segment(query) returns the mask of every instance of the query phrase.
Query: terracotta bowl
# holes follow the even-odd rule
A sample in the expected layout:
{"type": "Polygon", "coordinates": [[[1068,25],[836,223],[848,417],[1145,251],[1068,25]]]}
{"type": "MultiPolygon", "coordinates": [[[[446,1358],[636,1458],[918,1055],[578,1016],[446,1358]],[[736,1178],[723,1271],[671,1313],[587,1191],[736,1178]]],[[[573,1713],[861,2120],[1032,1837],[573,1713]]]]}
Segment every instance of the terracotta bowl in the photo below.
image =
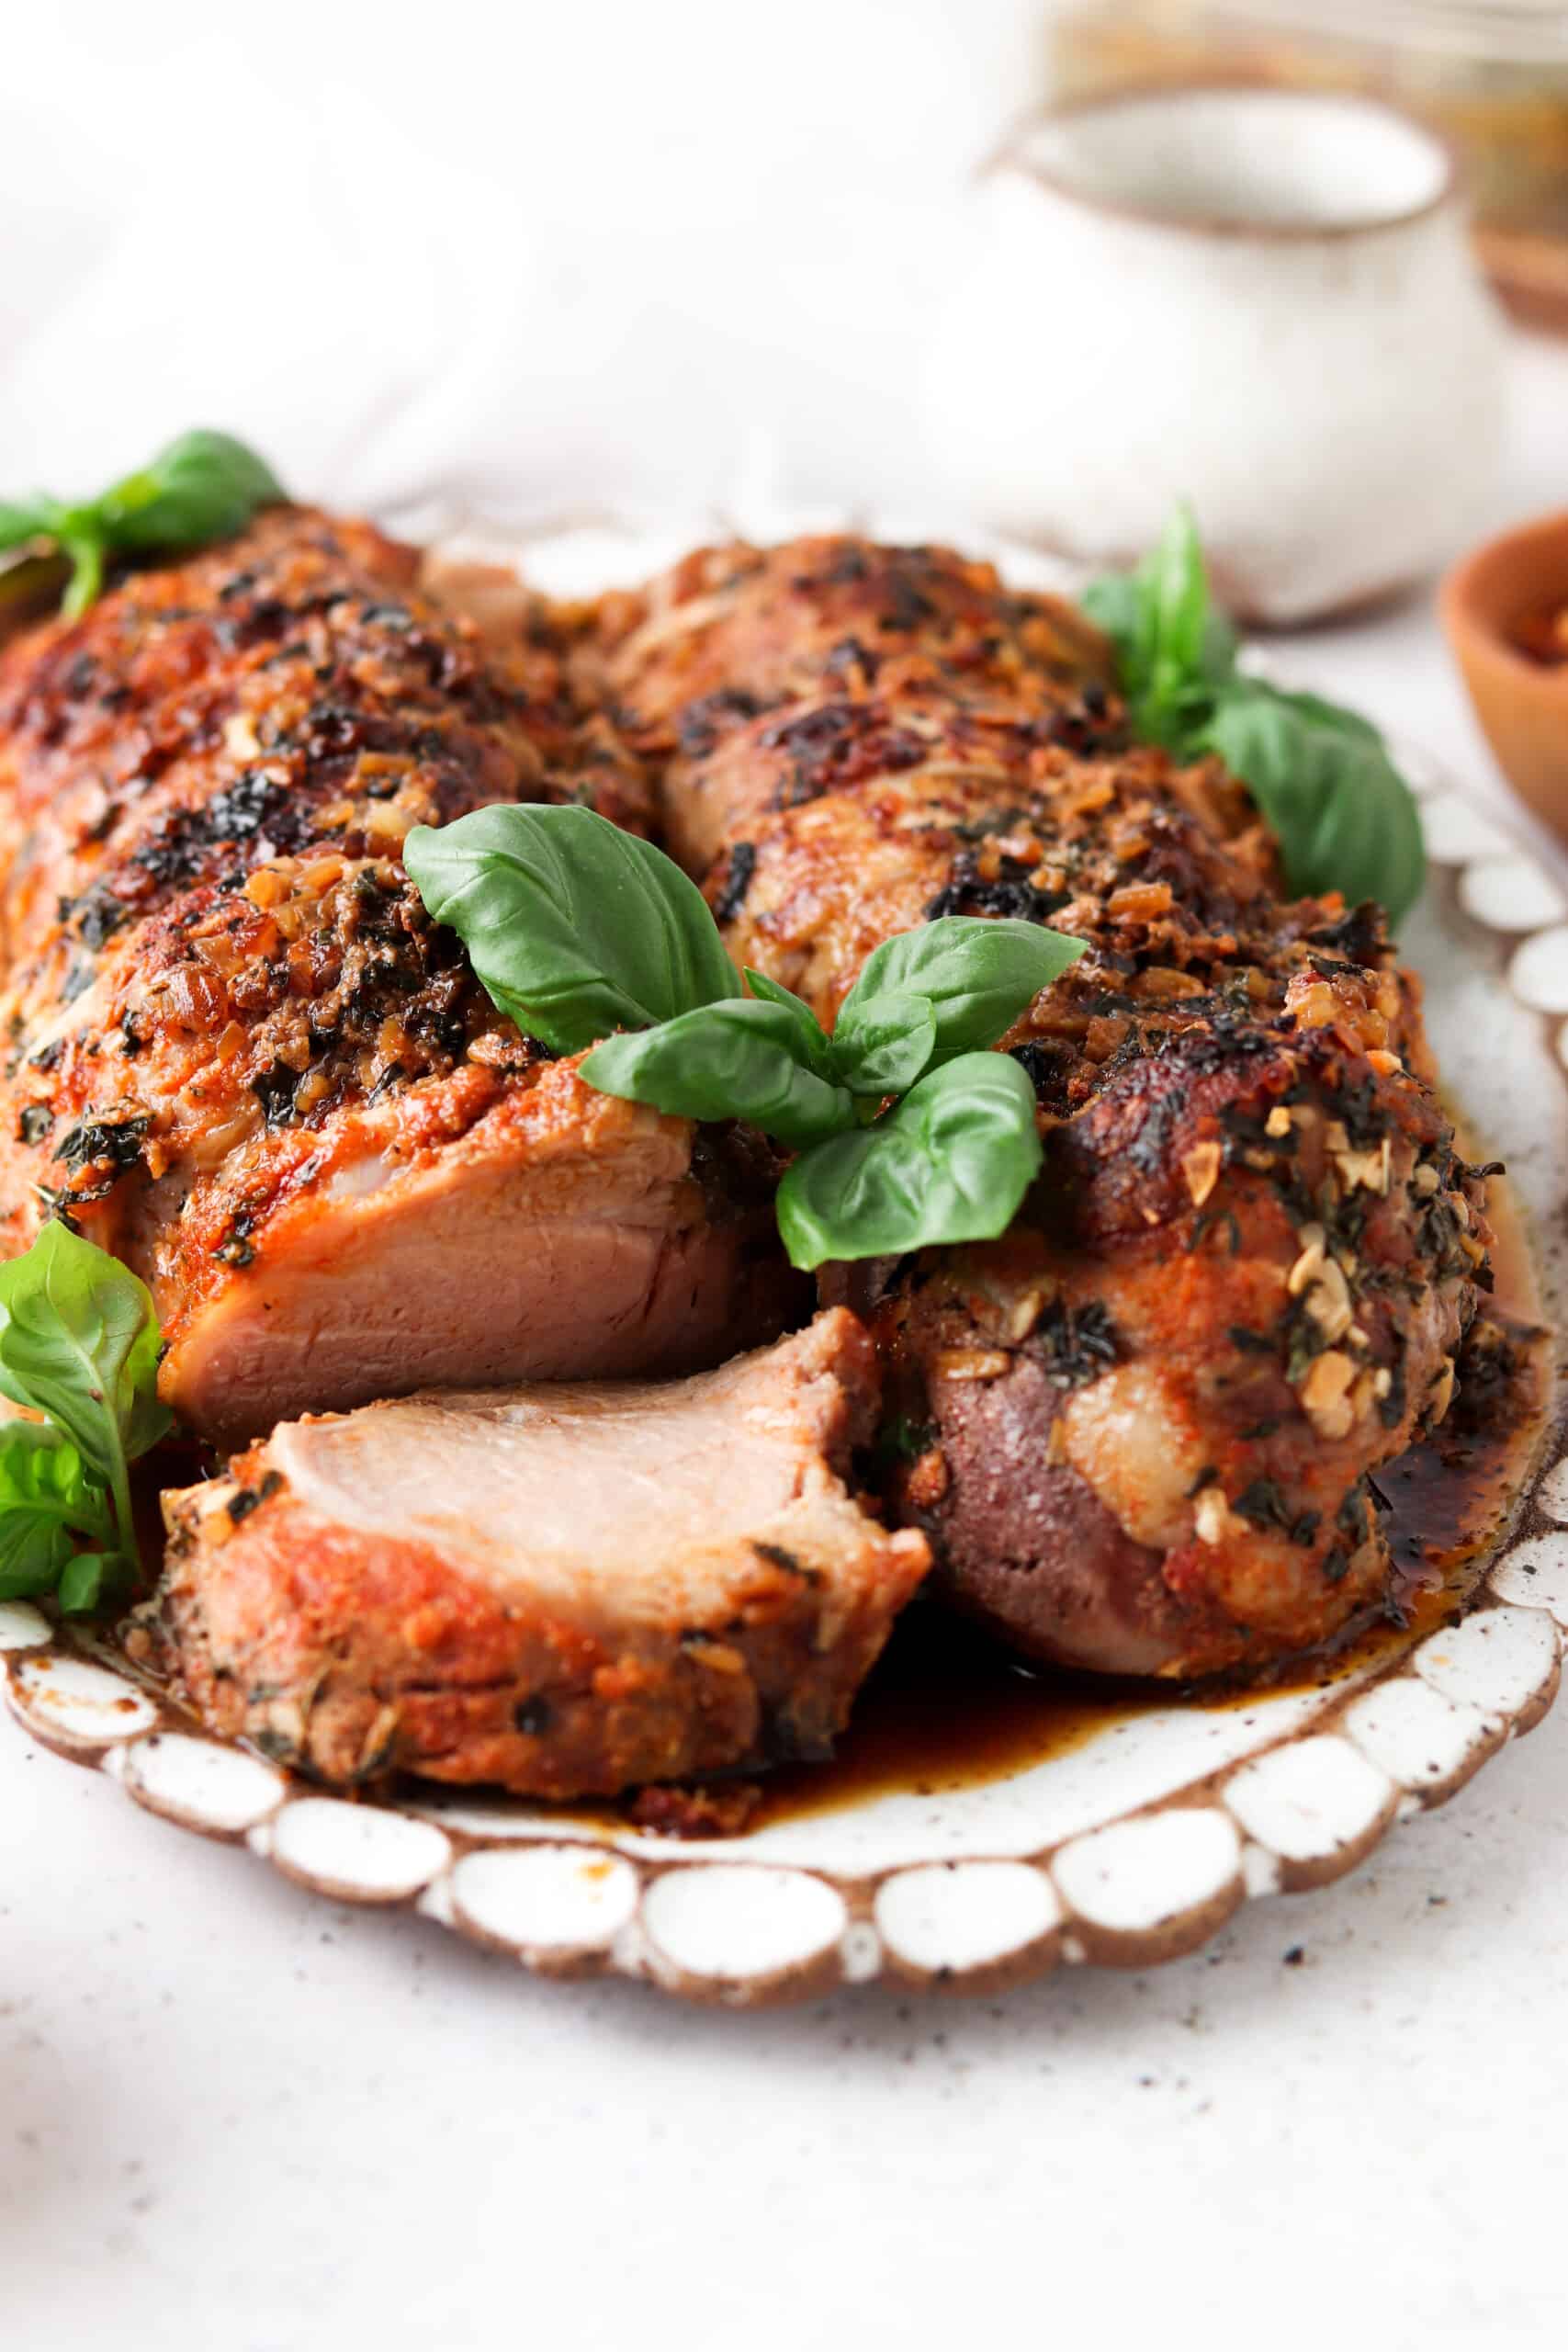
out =
{"type": "Polygon", "coordinates": [[[1555,602],[1568,607],[1568,511],[1515,528],[1483,545],[1453,568],[1442,583],[1442,618],[1480,722],[1503,771],[1534,813],[1568,840],[1568,664],[1546,665],[1518,650],[1513,635],[1525,617],[1555,602]]]}

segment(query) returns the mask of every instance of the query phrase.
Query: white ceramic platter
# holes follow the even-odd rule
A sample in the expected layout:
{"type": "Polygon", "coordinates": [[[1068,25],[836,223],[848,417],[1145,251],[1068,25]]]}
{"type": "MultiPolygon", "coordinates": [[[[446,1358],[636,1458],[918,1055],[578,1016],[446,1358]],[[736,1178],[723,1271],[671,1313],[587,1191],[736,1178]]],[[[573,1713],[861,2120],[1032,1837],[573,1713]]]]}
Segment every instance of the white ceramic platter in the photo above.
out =
{"type": "MultiPolygon", "coordinates": [[[[984,1783],[931,1793],[878,1793],[716,1842],[678,1843],[522,1801],[420,1796],[344,1802],[316,1793],[268,1761],[201,1736],[106,1653],[53,1628],[28,1604],[0,1605],[0,1662],[12,1710],[42,1745],[107,1773],[136,1802],[182,1827],[249,1846],[285,1874],[337,1900],[407,1905],[546,1974],[617,1971],[689,1997],[745,2005],[800,1996],[847,1980],[987,1990],[1066,1961],[1144,1965],[1192,1950],[1248,1897],[1319,1886],[1356,1865],[1399,1818],[1448,1799],[1503,1742],[1538,1724],[1555,1694],[1568,1620],[1568,1441],[1560,1423],[1466,1616],[1326,1687],[1264,1694],[1243,1705],[1179,1702],[1111,1720],[1074,1747],[984,1783]]],[[[1428,757],[1402,743],[1397,754],[1422,797],[1433,885],[1404,943],[1427,984],[1428,1019],[1447,1084],[1527,1207],[1551,1314],[1562,1320],[1568,1051],[1568,899],[1545,869],[1448,786],[1428,757]]],[[[565,593],[581,589],[588,568],[636,577],[659,556],[581,533],[538,551],[528,568],[565,593]]]]}

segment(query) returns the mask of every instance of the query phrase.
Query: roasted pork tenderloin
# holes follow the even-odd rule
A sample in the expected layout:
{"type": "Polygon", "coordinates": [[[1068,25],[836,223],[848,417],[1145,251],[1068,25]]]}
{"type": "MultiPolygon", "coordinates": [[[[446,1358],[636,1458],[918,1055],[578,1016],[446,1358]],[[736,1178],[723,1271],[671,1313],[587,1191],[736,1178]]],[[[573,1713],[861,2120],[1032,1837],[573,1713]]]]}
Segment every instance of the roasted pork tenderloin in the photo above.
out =
{"type": "Polygon", "coordinates": [[[551,1798],[614,1793],[633,1785],[826,1754],[897,1615],[927,1570],[928,1543],[913,1529],[889,1532],[851,1492],[852,1457],[877,1428],[881,1381],[865,1330],[840,1308],[793,1337],[685,1382],[428,1394],[338,1417],[288,1422],[231,1464],[228,1477],[164,1498],[171,1541],[164,1589],[132,1639],[164,1663],[206,1722],[333,1784],[356,1784],[400,1770],[551,1798]]]}
{"type": "Polygon", "coordinates": [[[610,600],[600,658],[621,722],[660,771],[666,831],[705,887],[735,957],[802,993],[826,1024],[880,941],[945,913],[1033,919],[1085,940],[1088,951],[1002,1041],[1034,1078],[1046,1158],[1043,1177],[1001,1241],[826,1271],[822,1289],[870,1317],[886,1363],[886,1497],[899,1517],[930,1533],[941,1589],[1031,1657],[1117,1673],[1185,1676],[1263,1668],[1325,1644],[1393,1601],[1375,1472],[1445,1417],[1465,1335],[1489,1282],[1483,1171],[1466,1165],[1435,1096],[1416,981],[1399,969],[1376,910],[1281,897],[1272,847],[1246,793],[1212,761],[1186,770],[1130,743],[1082,623],[1059,634],[1070,659],[1031,661],[1019,640],[1050,623],[954,556],[811,541],[758,560],[748,548],[694,558],[631,606],[610,600]],[[835,652],[852,593],[854,651],[835,652]]]}
{"type": "Polygon", "coordinates": [[[151,1283],[166,1338],[164,1397],[197,1431],[233,1442],[301,1409],[342,1407],[434,1384],[685,1372],[797,1322],[802,1303],[772,1233],[773,1155],[754,1139],[696,1127],[599,1095],[492,1009],[453,935],[431,924],[399,861],[405,832],[495,801],[570,797],[641,831],[649,809],[640,767],[603,716],[577,699],[537,606],[509,607],[510,656],[419,591],[417,555],[361,525],[284,508],[225,548],[126,581],[81,620],[38,628],[0,655],[0,917],[9,968],[0,1014],[0,1249],[20,1251],[51,1212],[125,1259],[151,1283]]]}

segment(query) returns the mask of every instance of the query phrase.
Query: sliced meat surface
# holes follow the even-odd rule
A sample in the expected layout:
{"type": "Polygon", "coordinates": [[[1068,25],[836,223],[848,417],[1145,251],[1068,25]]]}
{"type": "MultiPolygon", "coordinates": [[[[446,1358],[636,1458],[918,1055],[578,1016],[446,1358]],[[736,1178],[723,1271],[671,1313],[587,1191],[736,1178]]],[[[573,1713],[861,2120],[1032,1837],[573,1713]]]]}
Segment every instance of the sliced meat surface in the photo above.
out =
{"type": "Polygon", "coordinates": [[[640,828],[649,808],[640,768],[603,718],[576,698],[547,618],[532,605],[512,609],[509,655],[419,591],[416,555],[362,525],[279,509],[231,545],[125,582],[80,621],[34,630],[0,655],[0,916],[9,966],[0,1014],[11,1048],[0,1078],[0,1250],[21,1250],[51,1209],[130,1261],[151,1284],[169,1344],[161,1377],[166,1400],[198,1430],[231,1442],[300,1409],[335,1408],[427,1384],[688,1369],[776,1333],[800,1314],[767,1210],[773,1172],[755,1148],[605,1101],[494,1011],[453,935],[431,924],[400,863],[405,832],[497,801],[570,797],[640,828]]]}
{"type": "Polygon", "coordinates": [[[827,1752],[888,1631],[930,1563],[926,1538],[911,1529],[890,1533],[851,1491],[852,1455],[875,1430],[881,1385],[873,1344],[854,1317],[838,1308],[787,1340],[685,1382],[442,1393],[288,1424],[231,1464],[229,1477],[164,1497],[171,1544],[155,1623],[170,1670],[204,1720],[336,1785],[400,1770],[558,1799],[827,1752]]]}
{"type": "Polygon", "coordinates": [[[657,768],[667,832],[705,888],[735,958],[800,992],[827,1024],[880,941],[943,914],[1036,920],[1084,940],[1087,951],[1001,1040],[1034,1079],[1045,1171],[1001,1241],[824,1272],[821,1295],[855,1305],[876,1332],[886,1369],[886,1493],[892,1510],[931,1536],[940,1588],[1030,1656],[1111,1672],[1185,1676],[1267,1666],[1326,1642],[1382,1605],[1391,1589],[1374,1473],[1447,1414],[1463,1340],[1490,1280],[1484,1172],[1466,1165],[1435,1095],[1416,982],[1400,969],[1377,909],[1283,898],[1272,847],[1244,789],[1213,761],[1179,770],[1160,752],[1132,745],[1088,639],[942,551],[809,541],[771,551],[714,549],[605,615],[604,661],[623,723],[657,768]],[[1045,628],[1071,659],[1041,652],[1045,628]]]}

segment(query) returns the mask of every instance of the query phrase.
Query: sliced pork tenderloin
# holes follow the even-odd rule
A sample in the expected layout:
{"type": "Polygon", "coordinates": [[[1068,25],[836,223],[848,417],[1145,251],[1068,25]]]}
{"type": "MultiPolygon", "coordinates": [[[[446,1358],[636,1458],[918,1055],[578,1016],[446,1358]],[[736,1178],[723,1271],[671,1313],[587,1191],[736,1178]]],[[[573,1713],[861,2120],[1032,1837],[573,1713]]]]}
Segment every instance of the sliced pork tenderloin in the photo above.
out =
{"type": "Polygon", "coordinates": [[[0,1017],[10,1048],[0,1079],[0,1250],[23,1250],[51,1209],[130,1262],[150,1283],[170,1346],[161,1376],[165,1398],[198,1431],[234,1442],[285,1415],[437,1383],[692,1369],[784,1329],[801,1310],[771,1227],[772,1168],[756,1149],[606,1100],[493,1011],[454,935],[432,925],[399,862],[406,831],[499,800],[581,798],[637,829],[648,820],[647,786],[603,718],[577,702],[540,612],[518,613],[507,656],[418,592],[415,554],[361,525],[280,509],[231,545],[125,582],[77,623],[50,623],[0,655],[0,911],[11,962],[0,1017]]]}
{"type": "Polygon", "coordinates": [[[926,1573],[930,1550],[918,1532],[888,1532],[852,1490],[852,1455],[875,1430],[881,1389],[874,1351],[861,1324],[839,1308],[787,1340],[678,1385],[583,1385],[432,1395],[286,1425],[231,1464],[228,1477],[164,1497],[171,1544],[150,1638],[202,1719],[333,1785],[354,1785],[399,1770],[549,1798],[614,1793],[632,1785],[827,1753],[896,1616],[926,1573]]]}
{"type": "Polygon", "coordinates": [[[1377,910],[1283,899],[1273,848],[1245,790],[1212,760],[1179,770],[1160,752],[1127,745],[1117,707],[1090,678],[1029,655],[1035,618],[954,559],[812,541],[771,552],[710,550],[624,608],[608,600],[606,667],[626,724],[657,767],[667,830],[703,882],[736,959],[801,992],[826,1024],[881,940],[943,914],[1036,920],[1084,940],[1087,951],[1002,1039],[1034,1079],[1046,1168],[1009,1234],[997,1242],[824,1271],[821,1290],[870,1317],[887,1367],[886,1489],[891,1508],[931,1535],[938,1588],[1031,1656],[1109,1671],[1186,1676],[1269,1665],[1337,1636],[1390,1597],[1390,1562],[1370,1480],[1449,1409],[1460,1348],[1490,1280],[1483,1172],[1466,1166],[1435,1096],[1416,983],[1400,970],[1377,910]]]}

